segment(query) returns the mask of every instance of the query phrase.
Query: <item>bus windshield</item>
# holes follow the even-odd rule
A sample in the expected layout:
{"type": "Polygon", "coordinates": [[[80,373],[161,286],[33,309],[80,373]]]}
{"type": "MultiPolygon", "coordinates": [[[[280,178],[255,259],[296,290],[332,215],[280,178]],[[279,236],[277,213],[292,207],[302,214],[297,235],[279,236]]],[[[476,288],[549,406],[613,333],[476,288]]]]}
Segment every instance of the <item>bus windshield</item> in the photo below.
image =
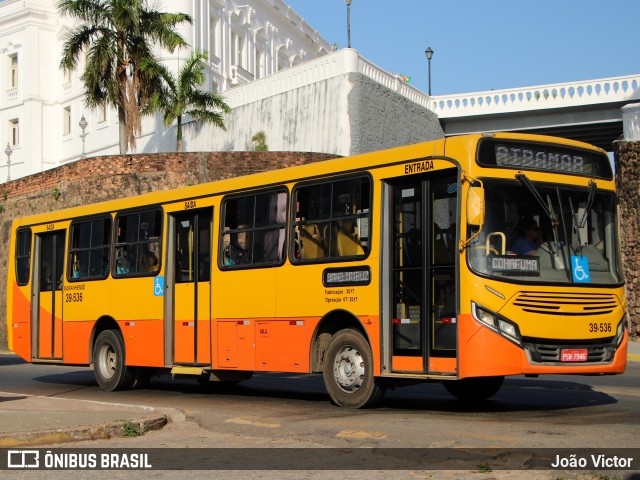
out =
{"type": "Polygon", "coordinates": [[[617,250],[615,195],[611,192],[598,190],[596,182],[591,182],[589,188],[547,184],[531,182],[524,174],[520,174],[518,180],[484,180],[486,203],[485,221],[481,233],[469,244],[469,258],[471,268],[478,273],[504,280],[533,283],[617,284],[623,282],[617,250]]]}

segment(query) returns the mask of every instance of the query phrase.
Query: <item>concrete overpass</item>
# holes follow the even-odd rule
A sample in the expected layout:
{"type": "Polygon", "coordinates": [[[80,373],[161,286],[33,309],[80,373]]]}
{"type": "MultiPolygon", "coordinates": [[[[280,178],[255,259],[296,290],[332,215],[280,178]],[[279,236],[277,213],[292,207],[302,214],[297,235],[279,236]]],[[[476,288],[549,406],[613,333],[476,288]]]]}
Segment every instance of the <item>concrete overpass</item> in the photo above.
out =
{"type": "Polygon", "coordinates": [[[558,84],[463,94],[430,97],[429,108],[437,114],[446,135],[452,135],[485,131],[513,131],[554,135],[584,141],[598,146],[608,151],[612,151],[612,142],[623,134],[622,106],[640,101],[640,75],[628,76],[558,84]]]}

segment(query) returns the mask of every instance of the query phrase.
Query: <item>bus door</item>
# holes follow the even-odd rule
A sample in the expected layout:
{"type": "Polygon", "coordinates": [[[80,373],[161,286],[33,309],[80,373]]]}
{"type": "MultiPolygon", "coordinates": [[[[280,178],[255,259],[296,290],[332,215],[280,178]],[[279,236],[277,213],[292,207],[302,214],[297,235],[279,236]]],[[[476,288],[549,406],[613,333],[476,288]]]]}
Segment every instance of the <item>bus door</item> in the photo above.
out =
{"type": "Polygon", "coordinates": [[[171,238],[169,244],[171,251],[169,272],[170,282],[173,286],[173,360],[175,364],[211,365],[211,292],[212,224],[213,212],[212,207],[177,213],[171,216],[170,226],[171,238]]]}
{"type": "Polygon", "coordinates": [[[60,230],[35,235],[35,272],[33,286],[35,304],[32,309],[32,349],[34,359],[62,360],[63,336],[63,293],[64,273],[65,231],[60,230]]]}
{"type": "Polygon", "coordinates": [[[388,298],[384,300],[385,310],[383,317],[387,334],[386,345],[390,345],[385,356],[385,365],[391,365],[392,372],[455,373],[457,319],[455,261],[458,251],[456,242],[457,210],[457,186],[455,173],[445,173],[426,177],[409,178],[387,184],[385,192],[385,202],[389,204],[386,230],[390,235],[385,241],[385,262],[389,280],[387,287],[388,298]]]}

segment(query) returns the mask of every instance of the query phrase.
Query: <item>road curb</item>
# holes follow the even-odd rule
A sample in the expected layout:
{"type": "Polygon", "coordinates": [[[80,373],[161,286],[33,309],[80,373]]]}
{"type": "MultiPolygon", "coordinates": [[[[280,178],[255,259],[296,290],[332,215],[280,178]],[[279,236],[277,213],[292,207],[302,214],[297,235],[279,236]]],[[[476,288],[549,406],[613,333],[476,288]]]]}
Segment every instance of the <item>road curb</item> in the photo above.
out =
{"type": "Polygon", "coordinates": [[[133,420],[121,420],[93,426],[80,426],[57,429],[28,432],[17,432],[0,434],[0,448],[7,448],[31,446],[45,445],[74,442],[89,440],[108,439],[116,437],[138,436],[150,431],[160,430],[171,420],[167,415],[156,415],[133,420]]]}

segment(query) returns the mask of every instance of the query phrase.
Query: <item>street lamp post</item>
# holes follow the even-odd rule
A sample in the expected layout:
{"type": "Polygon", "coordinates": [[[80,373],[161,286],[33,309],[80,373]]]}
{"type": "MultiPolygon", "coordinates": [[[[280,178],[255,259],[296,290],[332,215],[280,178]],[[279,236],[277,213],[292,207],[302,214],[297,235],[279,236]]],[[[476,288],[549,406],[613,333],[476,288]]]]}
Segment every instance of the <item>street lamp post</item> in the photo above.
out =
{"type": "Polygon", "coordinates": [[[345,1],[347,8],[347,30],[348,48],[351,48],[350,24],[350,8],[352,1],[353,0],[345,0],[345,1]]]}
{"type": "Polygon", "coordinates": [[[5,154],[7,155],[7,182],[11,181],[10,180],[10,173],[11,159],[11,155],[13,151],[9,143],[7,143],[7,146],[5,150],[5,154]]]}
{"type": "Polygon", "coordinates": [[[430,66],[432,57],[433,57],[434,52],[431,48],[429,46],[425,52],[428,62],[428,94],[431,95],[431,68],[430,66]]]}
{"type": "Polygon", "coordinates": [[[82,150],[81,157],[79,158],[83,159],[86,157],[85,150],[85,139],[87,135],[88,134],[84,131],[88,125],[88,123],[85,118],[83,114],[79,122],[79,125],[81,129],[81,133],[80,135],[82,142],[82,150]]]}

